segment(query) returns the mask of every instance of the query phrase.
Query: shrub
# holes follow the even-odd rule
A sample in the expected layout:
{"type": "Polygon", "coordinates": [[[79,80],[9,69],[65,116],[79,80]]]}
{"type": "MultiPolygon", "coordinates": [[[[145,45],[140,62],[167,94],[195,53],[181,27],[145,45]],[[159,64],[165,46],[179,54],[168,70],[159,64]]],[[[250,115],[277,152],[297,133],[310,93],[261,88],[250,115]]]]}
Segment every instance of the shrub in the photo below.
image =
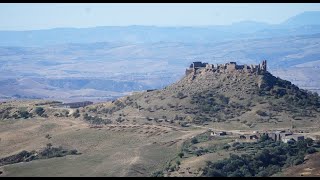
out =
{"type": "Polygon", "coordinates": [[[0,110],[0,119],[4,119],[9,118],[9,114],[10,114],[8,110],[4,109],[6,110],[0,110]]]}
{"type": "Polygon", "coordinates": [[[23,118],[26,119],[32,116],[32,114],[31,114],[27,111],[23,110],[25,111],[19,111],[20,118],[21,117],[23,118]]]}
{"type": "Polygon", "coordinates": [[[90,120],[90,118],[86,112],[83,116],[84,120],[88,120],[86,121],[90,120]]]}
{"type": "Polygon", "coordinates": [[[303,163],[303,159],[299,158],[294,161],[294,165],[298,165],[303,163]]]}
{"type": "Polygon", "coordinates": [[[222,172],[219,170],[215,169],[211,169],[207,172],[207,176],[212,177],[223,177],[224,176],[222,172]]]}
{"type": "Polygon", "coordinates": [[[188,97],[185,95],[181,92],[180,91],[177,95],[177,98],[182,99],[188,97]]]}
{"type": "Polygon", "coordinates": [[[53,145],[50,143],[49,143],[46,145],[47,149],[50,149],[53,145]]]}
{"type": "Polygon", "coordinates": [[[257,110],[256,113],[257,114],[261,116],[268,116],[268,115],[265,111],[259,110],[257,110]]]}
{"type": "MultiPolygon", "coordinates": [[[[84,120],[88,121],[92,124],[96,124],[98,125],[105,124],[109,124],[113,122],[109,119],[103,119],[97,116],[94,117],[90,116],[86,113],[85,112],[84,117],[83,115],[84,120]]],[[[121,121],[122,123],[121,118],[120,116],[117,120],[117,121],[121,121]]]]}
{"type": "Polygon", "coordinates": [[[260,137],[260,141],[263,142],[269,140],[269,136],[265,134],[260,137]]]}
{"type": "Polygon", "coordinates": [[[318,151],[313,147],[309,147],[306,152],[309,154],[313,154],[314,153],[318,151]]]}
{"type": "Polygon", "coordinates": [[[41,107],[36,107],[35,112],[37,115],[42,116],[42,114],[46,111],[41,107]]]}
{"type": "Polygon", "coordinates": [[[175,170],[176,166],[171,166],[173,167],[169,167],[171,168],[169,169],[171,172],[175,170]]]}
{"type": "Polygon", "coordinates": [[[194,137],[194,138],[191,139],[191,143],[194,144],[195,144],[199,143],[198,139],[194,137]]]}
{"type": "Polygon", "coordinates": [[[231,146],[228,144],[227,144],[223,146],[223,149],[227,149],[228,150],[231,146]]]}
{"type": "Polygon", "coordinates": [[[65,111],[64,114],[65,118],[66,117],[69,115],[69,111],[65,111]]]}
{"type": "Polygon", "coordinates": [[[97,112],[97,107],[91,107],[87,110],[90,112],[97,112]]]}
{"type": "Polygon", "coordinates": [[[314,140],[310,138],[306,138],[305,140],[308,146],[312,146],[314,141],[314,140]]]}
{"type": "Polygon", "coordinates": [[[164,175],[162,171],[157,171],[151,174],[153,175],[150,176],[155,177],[163,177],[164,175]]]}
{"type": "Polygon", "coordinates": [[[185,155],[183,154],[185,153],[181,152],[177,155],[181,158],[185,155]]]}
{"type": "Polygon", "coordinates": [[[72,114],[74,118],[76,118],[80,117],[79,109],[75,109],[77,110],[72,114]]]}
{"type": "Polygon", "coordinates": [[[182,163],[178,160],[177,159],[176,163],[178,166],[182,163]]]}
{"type": "Polygon", "coordinates": [[[70,153],[71,155],[75,155],[78,154],[78,151],[75,149],[71,150],[70,153]]]}

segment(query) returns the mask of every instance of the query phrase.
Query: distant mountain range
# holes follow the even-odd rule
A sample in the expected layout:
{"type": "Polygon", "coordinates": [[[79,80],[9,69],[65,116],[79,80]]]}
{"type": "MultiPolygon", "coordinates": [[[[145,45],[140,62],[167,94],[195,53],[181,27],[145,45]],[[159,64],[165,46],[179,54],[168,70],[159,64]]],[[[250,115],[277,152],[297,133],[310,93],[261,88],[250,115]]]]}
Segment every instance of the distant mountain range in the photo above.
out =
{"type": "Polygon", "coordinates": [[[268,69],[275,75],[292,82],[300,87],[312,90],[320,93],[320,81],[318,77],[320,70],[320,23],[314,17],[320,17],[320,12],[306,12],[291,18],[281,24],[275,25],[250,21],[235,23],[229,26],[187,27],[165,27],[143,26],[81,28],[64,28],[47,30],[27,31],[0,31],[0,98],[8,99],[12,97],[21,98],[26,98],[81,99],[96,100],[107,97],[109,99],[122,96],[133,91],[162,88],[178,80],[183,76],[185,68],[193,61],[202,61],[212,63],[223,63],[234,61],[243,64],[255,64],[264,59],[268,60],[268,69]]]}
{"type": "Polygon", "coordinates": [[[258,38],[279,37],[289,35],[299,35],[315,33],[320,33],[320,22],[317,20],[320,19],[320,12],[316,11],[317,12],[306,12],[295,16],[280,24],[273,25],[259,22],[249,21],[240,22],[230,25],[218,26],[184,27],[168,27],[146,26],[108,26],[88,28],[60,28],[44,30],[18,31],[0,31],[0,46],[42,46],[58,44],[73,43],[84,43],[107,42],[139,43],[162,42],[188,42],[192,43],[215,42],[219,42],[229,40],[258,38]]]}
{"type": "Polygon", "coordinates": [[[297,27],[295,26],[312,25],[320,25],[319,19],[320,17],[320,11],[307,11],[290,18],[283,23],[282,24],[282,25],[286,26],[297,27]]]}
{"type": "Polygon", "coordinates": [[[320,71],[320,51],[320,32],[319,34],[253,39],[236,40],[217,43],[183,43],[173,42],[139,43],[134,44],[105,42],[80,44],[76,43],[39,47],[0,47],[0,98],[15,97],[56,98],[56,99],[73,97],[76,93],[80,97],[104,97],[108,95],[117,97],[129,92],[150,89],[161,88],[178,80],[184,73],[185,68],[193,61],[202,61],[212,63],[223,63],[233,61],[243,64],[255,64],[264,59],[268,60],[268,69],[277,76],[291,81],[298,86],[320,92],[320,82],[317,75],[320,71]]]}

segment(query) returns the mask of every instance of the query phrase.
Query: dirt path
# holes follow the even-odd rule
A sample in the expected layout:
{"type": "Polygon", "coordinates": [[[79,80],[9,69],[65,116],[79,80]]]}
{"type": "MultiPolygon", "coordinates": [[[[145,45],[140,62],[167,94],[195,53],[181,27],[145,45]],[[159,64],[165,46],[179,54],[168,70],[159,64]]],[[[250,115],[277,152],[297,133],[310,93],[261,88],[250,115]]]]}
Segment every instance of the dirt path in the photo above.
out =
{"type": "Polygon", "coordinates": [[[132,154],[132,157],[127,161],[127,165],[126,165],[127,167],[122,169],[120,175],[120,177],[125,177],[129,175],[132,170],[134,165],[137,164],[140,159],[140,154],[141,148],[144,146],[137,148],[135,148],[132,154]]]}

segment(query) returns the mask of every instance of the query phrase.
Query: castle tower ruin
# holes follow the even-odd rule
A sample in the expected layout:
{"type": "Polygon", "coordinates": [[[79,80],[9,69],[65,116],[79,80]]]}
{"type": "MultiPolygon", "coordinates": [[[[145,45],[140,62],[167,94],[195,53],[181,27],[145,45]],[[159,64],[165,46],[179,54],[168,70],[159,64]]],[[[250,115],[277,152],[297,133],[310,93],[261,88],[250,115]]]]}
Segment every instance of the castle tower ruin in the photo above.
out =
{"type": "Polygon", "coordinates": [[[262,66],[261,70],[262,72],[266,72],[267,70],[267,61],[265,60],[262,61],[262,66]]]}

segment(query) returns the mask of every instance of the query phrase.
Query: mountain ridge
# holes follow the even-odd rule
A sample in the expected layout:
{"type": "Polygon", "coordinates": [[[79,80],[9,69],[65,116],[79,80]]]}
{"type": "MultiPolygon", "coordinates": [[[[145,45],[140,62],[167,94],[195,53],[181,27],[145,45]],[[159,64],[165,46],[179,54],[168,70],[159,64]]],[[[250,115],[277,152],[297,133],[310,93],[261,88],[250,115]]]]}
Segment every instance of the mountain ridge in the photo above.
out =
{"type": "Polygon", "coordinates": [[[250,38],[255,36],[274,37],[277,33],[277,29],[280,30],[280,35],[286,35],[288,32],[294,35],[308,34],[311,29],[313,33],[320,33],[320,27],[316,20],[304,21],[304,19],[310,19],[311,16],[319,17],[318,13],[308,13],[295,16],[280,24],[269,24],[261,22],[249,21],[244,21],[235,23],[228,25],[189,26],[173,27],[175,26],[142,26],[138,25],[128,26],[104,26],[84,28],[57,28],[41,30],[13,31],[0,31],[0,37],[2,40],[0,46],[28,46],[32,47],[68,43],[82,43],[107,42],[140,43],[138,42],[158,42],[162,41],[171,42],[218,42],[226,40],[235,40],[241,38],[250,38]],[[307,31],[302,27],[308,26],[309,30],[307,31]]]}

